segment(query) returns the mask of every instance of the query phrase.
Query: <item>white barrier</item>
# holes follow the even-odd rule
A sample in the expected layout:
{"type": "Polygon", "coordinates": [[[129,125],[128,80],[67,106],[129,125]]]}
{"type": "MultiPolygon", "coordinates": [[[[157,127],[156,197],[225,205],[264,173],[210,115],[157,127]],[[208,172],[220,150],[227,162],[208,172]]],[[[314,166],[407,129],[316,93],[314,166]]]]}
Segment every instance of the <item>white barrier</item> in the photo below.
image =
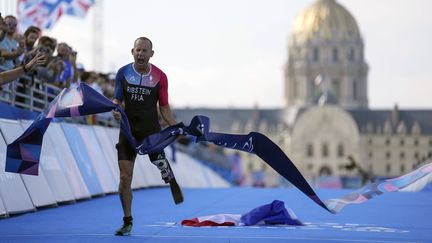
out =
{"type": "Polygon", "coordinates": [[[69,185],[74,197],[76,200],[90,198],[91,196],[89,191],[80,172],[76,161],[67,141],[60,124],[58,123],[51,123],[46,132],[47,138],[44,139],[44,144],[48,140],[53,144],[55,144],[54,149],[58,159],[63,168],[64,173],[69,183],[69,185]]]}
{"type": "Polygon", "coordinates": [[[0,175],[0,200],[2,205],[0,209],[2,213],[0,214],[10,214],[26,212],[35,210],[34,206],[27,191],[19,174],[7,172],[4,171],[6,158],[6,144],[3,138],[0,133],[0,164],[1,168],[0,175]]]}
{"type": "MultiPolygon", "coordinates": [[[[50,205],[57,205],[56,202],[72,201],[76,199],[88,198],[92,196],[117,191],[119,176],[115,145],[118,141],[118,129],[112,128],[62,123],[52,123],[49,127],[43,142],[39,172],[39,176],[22,175],[0,171],[0,216],[31,211],[38,207],[50,205]]],[[[165,151],[180,186],[185,188],[208,187],[229,187],[227,182],[210,169],[184,153],[176,152],[177,162],[173,162],[171,148],[167,147],[165,151]]],[[[134,168],[133,189],[156,186],[167,186],[161,178],[159,170],[150,161],[147,155],[138,155],[134,168]]],[[[0,119],[0,129],[4,138],[0,137],[0,165],[5,168],[6,142],[12,142],[24,132],[23,127],[28,127],[31,122],[0,119]]]]}
{"type": "Polygon", "coordinates": [[[110,138],[107,134],[104,127],[100,126],[93,126],[93,129],[97,137],[97,139],[102,150],[106,158],[108,163],[107,163],[114,177],[114,179],[117,186],[119,183],[119,170],[116,151],[115,147],[111,141],[110,143],[110,138]]]}
{"type": "MultiPolygon", "coordinates": [[[[50,139],[46,137],[43,142],[40,160],[40,169],[43,169],[50,187],[57,202],[66,202],[75,200],[71,189],[69,183],[66,178],[65,173],[64,166],[61,166],[57,158],[54,147],[50,139]]],[[[27,120],[22,120],[21,124],[24,130],[30,126],[32,122],[27,120]]]]}
{"type": "MultiPolygon", "coordinates": [[[[133,175],[132,186],[133,189],[141,188],[146,187],[151,185],[149,183],[144,176],[144,171],[143,166],[139,163],[135,162],[133,175]]],[[[110,128],[106,127],[105,130],[110,142],[112,143],[112,147],[110,148],[114,148],[115,157],[114,157],[117,162],[117,151],[115,147],[115,146],[118,142],[119,134],[119,129],[117,128],[110,128]]]]}
{"type": "Polygon", "coordinates": [[[83,125],[77,125],[78,130],[84,144],[86,150],[87,150],[92,163],[95,169],[95,171],[104,192],[105,193],[110,193],[118,191],[118,185],[110,168],[108,160],[105,155],[105,154],[102,150],[95,133],[91,126],[83,125]]]}
{"type": "MultiPolygon", "coordinates": [[[[44,170],[41,168],[39,168],[39,176],[25,175],[20,175],[30,196],[34,206],[37,207],[52,205],[57,205],[56,200],[46,178],[44,170]]],[[[0,121],[0,128],[7,143],[11,143],[17,138],[24,132],[19,122],[14,120],[8,120],[4,119],[0,121]]]]}
{"type": "Polygon", "coordinates": [[[7,216],[6,208],[5,207],[3,203],[3,201],[0,193],[0,216],[7,216]]]}
{"type": "Polygon", "coordinates": [[[228,187],[231,185],[209,168],[206,166],[198,162],[185,153],[177,151],[176,154],[177,162],[172,162],[171,156],[171,148],[166,148],[167,156],[170,160],[171,167],[172,167],[175,174],[178,182],[180,186],[188,188],[194,188],[217,187],[228,187]]]}

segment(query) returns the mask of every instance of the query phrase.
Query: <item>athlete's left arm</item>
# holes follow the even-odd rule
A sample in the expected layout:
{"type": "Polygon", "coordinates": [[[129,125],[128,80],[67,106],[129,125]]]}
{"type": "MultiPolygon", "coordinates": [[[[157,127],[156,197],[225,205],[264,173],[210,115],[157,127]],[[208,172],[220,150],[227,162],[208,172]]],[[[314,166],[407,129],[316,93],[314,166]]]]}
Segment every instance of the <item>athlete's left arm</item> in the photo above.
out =
{"type": "Polygon", "coordinates": [[[160,82],[159,97],[159,108],[162,119],[164,119],[167,124],[171,126],[177,124],[177,122],[173,114],[169,105],[168,98],[168,81],[166,76],[163,72],[162,75],[160,82]]]}
{"type": "Polygon", "coordinates": [[[162,117],[167,123],[167,124],[171,126],[176,124],[178,123],[175,118],[171,110],[169,105],[164,105],[166,106],[159,106],[160,113],[162,117]]]}

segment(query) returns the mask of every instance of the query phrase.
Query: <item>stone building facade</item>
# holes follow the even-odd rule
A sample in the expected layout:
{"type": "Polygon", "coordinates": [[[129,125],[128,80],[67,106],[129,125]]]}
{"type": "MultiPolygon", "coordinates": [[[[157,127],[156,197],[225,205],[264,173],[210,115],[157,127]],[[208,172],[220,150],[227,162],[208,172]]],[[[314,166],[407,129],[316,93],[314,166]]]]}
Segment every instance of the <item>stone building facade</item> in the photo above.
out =
{"type": "MultiPolygon", "coordinates": [[[[348,176],[356,174],[343,168],[348,162],[348,156],[353,157],[364,170],[373,175],[386,177],[397,176],[408,172],[427,160],[432,160],[432,110],[400,110],[397,106],[386,110],[373,110],[368,107],[367,82],[368,66],[364,58],[364,44],[358,24],[347,9],[334,0],[318,0],[301,12],[296,19],[288,42],[288,58],[285,68],[285,96],[286,106],[280,109],[189,109],[176,109],[177,117],[188,122],[194,114],[202,114],[211,117],[213,130],[222,132],[243,133],[258,131],[265,134],[281,147],[308,179],[313,179],[321,175],[348,176]]],[[[280,186],[286,182],[257,157],[242,153],[242,163],[246,185],[254,185],[257,180],[264,180],[265,186],[280,186]]]]}

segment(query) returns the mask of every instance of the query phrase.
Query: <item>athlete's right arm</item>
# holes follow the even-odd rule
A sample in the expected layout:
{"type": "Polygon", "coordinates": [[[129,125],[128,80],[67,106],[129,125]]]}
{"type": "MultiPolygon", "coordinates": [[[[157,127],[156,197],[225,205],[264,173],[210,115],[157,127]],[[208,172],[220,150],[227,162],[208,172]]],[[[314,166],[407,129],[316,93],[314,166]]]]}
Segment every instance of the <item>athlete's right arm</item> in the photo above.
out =
{"type": "MultiPolygon", "coordinates": [[[[119,111],[113,110],[112,111],[113,115],[116,120],[119,121],[120,121],[121,115],[119,111]]],[[[121,101],[117,100],[118,99],[113,99],[113,101],[112,101],[114,104],[121,105],[121,101]]]]}
{"type": "MultiPolygon", "coordinates": [[[[122,81],[123,83],[122,77],[123,79],[122,70],[121,68],[116,74],[115,83],[114,98],[112,102],[115,104],[120,105],[122,104],[123,94],[123,88],[122,81]]],[[[113,115],[116,120],[119,121],[121,116],[119,111],[113,110],[113,115]]]]}

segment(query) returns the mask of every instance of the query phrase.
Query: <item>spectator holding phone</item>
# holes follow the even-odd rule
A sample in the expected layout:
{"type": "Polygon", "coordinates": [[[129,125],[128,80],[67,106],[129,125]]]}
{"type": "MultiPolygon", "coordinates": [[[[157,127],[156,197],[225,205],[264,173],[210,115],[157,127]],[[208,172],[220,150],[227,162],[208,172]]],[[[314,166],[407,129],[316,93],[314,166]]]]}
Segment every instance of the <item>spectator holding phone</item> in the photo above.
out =
{"type": "Polygon", "coordinates": [[[10,70],[5,71],[0,73],[0,86],[8,83],[13,81],[21,76],[25,74],[33,71],[37,66],[41,65],[46,62],[47,56],[41,53],[38,53],[31,61],[26,64],[10,70]]]}

